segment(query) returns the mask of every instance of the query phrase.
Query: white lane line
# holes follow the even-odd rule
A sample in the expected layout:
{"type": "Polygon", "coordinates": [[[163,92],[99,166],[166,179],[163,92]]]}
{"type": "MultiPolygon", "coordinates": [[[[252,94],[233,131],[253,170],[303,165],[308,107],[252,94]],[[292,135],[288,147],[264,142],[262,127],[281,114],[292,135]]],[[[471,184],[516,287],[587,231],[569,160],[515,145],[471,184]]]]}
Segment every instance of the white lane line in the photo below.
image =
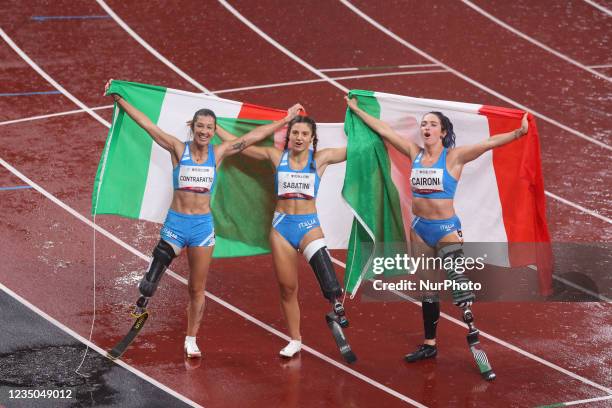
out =
{"type": "Polygon", "coordinates": [[[201,91],[207,94],[213,94],[209,90],[190,76],[175,65],[161,54],[134,31],[102,0],[96,0],[99,5],[113,18],[118,25],[122,28],[135,40],[142,46],[170,69],[201,91]]]}
{"type": "Polygon", "coordinates": [[[497,18],[468,0],[462,0],[463,3],[490,20],[516,35],[533,44],[575,66],[612,83],[612,78],[609,77],[595,70],[590,68],[566,55],[546,45],[522,32],[497,18]]]}
{"type": "Polygon", "coordinates": [[[609,16],[612,16],[612,11],[599,4],[594,1],[590,0],[584,0],[585,2],[594,7],[598,9],[609,16]]]}
{"type": "MultiPolygon", "coordinates": [[[[232,88],[210,91],[214,94],[219,94],[243,91],[298,85],[325,82],[325,80],[319,78],[310,80],[297,81],[258,85],[236,88],[232,88]]],[[[438,73],[445,73],[448,71],[442,70],[424,70],[420,71],[403,71],[391,73],[368,74],[333,77],[336,80],[343,80],[369,78],[391,76],[416,75],[438,73]]],[[[0,126],[49,118],[54,117],[82,113],[86,111],[83,109],[74,110],[44,115],[34,116],[0,122],[0,126]]],[[[112,109],[114,105],[105,105],[91,108],[90,109],[94,111],[99,110],[112,109]]]]}
{"type": "MultiPolygon", "coordinates": [[[[599,294],[583,287],[557,275],[553,274],[553,279],[557,280],[582,292],[599,299],[603,302],[612,303],[612,299],[609,298],[604,295],[599,294]]],[[[331,256],[330,257],[332,262],[336,264],[345,269],[346,269],[346,264],[339,260],[331,256]]],[[[537,271],[537,267],[533,265],[529,265],[526,267],[537,271]]]]}
{"type": "MultiPolygon", "coordinates": [[[[133,254],[150,263],[150,258],[146,256],[135,248],[129,245],[101,227],[92,222],[32,181],[0,157],[0,164],[54,203],[97,231],[133,254]]],[[[307,346],[303,345],[303,349],[310,352],[317,357],[345,372],[401,400],[411,404],[416,407],[423,408],[427,407],[363,374],[348,367],[317,351],[307,346]]],[[[39,67],[22,51],[16,46],[4,32],[0,30],[2,34],[10,43],[14,49],[19,50],[18,54],[28,61],[32,67],[36,69],[46,80],[53,84],[57,84],[59,90],[67,96],[72,96],[71,100],[107,127],[111,125],[99,116],[79,100],[71,95],[39,67]]],[[[252,322],[257,322],[257,325],[275,334],[288,341],[290,339],[270,326],[249,315],[245,312],[226,302],[206,291],[206,295],[243,317],[249,316],[248,320],[252,322]]],[[[187,281],[169,269],[167,273],[187,286],[187,281]]]]}
{"type": "MultiPolygon", "coordinates": [[[[347,88],[328,77],[294,54],[263,32],[261,30],[228,4],[225,0],[218,0],[223,5],[245,24],[263,38],[287,55],[291,57],[296,61],[309,69],[317,75],[323,78],[329,83],[344,91],[348,92],[347,88]]],[[[371,24],[406,46],[416,52],[449,71],[472,83],[476,84],[483,89],[489,89],[442,63],[419,49],[408,43],[385,28],[345,0],[341,0],[341,2],[371,24]]],[[[550,121],[567,130],[575,133],[576,131],[546,117],[492,90],[488,90],[493,94],[522,109],[526,110],[539,117],[545,120],[550,121]]],[[[549,196],[554,198],[577,209],[584,209],[587,214],[592,215],[607,222],[612,223],[610,219],[576,204],[562,198],[554,194],[546,192],[549,196]]],[[[612,147],[605,144],[580,133],[585,138],[611,151],[612,147]]]]}
{"type": "MultiPolygon", "coordinates": [[[[0,159],[0,164],[27,183],[53,202],[74,216],[78,219],[91,227],[135,255],[149,263],[150,259],[136,249],[130,246],[115,236],[104,229],[93,223],[75,210],[68,206],[33,182],[1,158],[0,159]]],[[[524,355],[528,356],[532,354],[517,347],[503,341],[504,340],[498,340],[505,346],[524,355]]],[[[329,359],[333,365],[352,374],[353,370],[346,367],[332,359],[329,359]]],[[[186,280],[168,269],[168,273],[176,279],[186,284],[186,280]]],[[[446,314],[442,313],[443,317],[455,322],[457,324],[462,325],[462,322],[459,321],[446,314]]],[[[550,367],[550,365],[557,367],[555,365],[537,357],[532,355],[538,361],[550,367]]],[[[355,372],[361,380],[367,381],[368,377],[363,376],[361,373],[355,372]]],[[[487,335],[485,337],[495,341],[493,336],[487,335]]],[[[559,367],[562,372],[572,373],[559,367]]],[[[266,327],[265,323],[261,322],[260,327],[266,327]]],[[[343,263],[337,260],[336,263],[338,263],[345,267],[343,263]]],[[[381,387],[388,388],[383,385],[376,382],[377,384],[381,387]]],[[[87,108],[84,110],[91,113],[91,109],[87,108]]],[[[585,379],[589,385],[592,385],[590,381],[585,379]]],[[[420,306],[421,305],[412,299],[414,303],[420,306]]],[[[209,297],[213,294],[206,293],[209,297]]],[[[414,404],[419,404],[418,402],[414,401],[414,404]]],[[[285,336],[284,339],[286,340],[289,338],[285,336]]],[[[317,353],[323,356],[325,356],[318,352],[317,353]]],[[[270,329],[275,330],[271,326],[270,329]]],[[[414,405],[418,407],[422,405],[414,405]]],[[[569,375],[575,378],[574,375],[569,375]]],[[[406,398],[411,401],[409,398],[404,396],[406,398]]]]}
{"type": "Polygon", "coordinates": [[[587,399],[572,401],[568,402],[558,403],[548,405],[544,405],[536,408],[544,408],[563,407],[567,406],[578,405],[588,403],[608,400],[612,399],[612,395],[608,395],[608,396],[592,398],[591,399],[587,399]]]}
{"type": "Polygon", "coordinates": [[[612,219],[600,214],[597,212],[584,207],[569,200],[563,198],[555,194],[548,191],[544,191],[546,195],[562,203],[572,207],[581,211],[587,214],[600,219],[612,225],[612,219]]]}
{"type": "Polygon", "coordinates": [[[273,39],[247,19],[228,3],[224,0],[218,0],[221,5],[222,5],[244,24],[280,51],[304,67],[317,76],[332,84],[345,93],[349,93],[349,89],[345,87],[321,72],[317,69],[293,53],[273,39]]]}
{"type": "MultiPolygon", "coordinates": [[[[35,69],[42,76],[55,86],[60,87],[58,90],[63,91],[75,103],[83,109],[71,112],[76,113],[84,111],[90,114],[104,125],[110,127],[109,123],[93,112],[93,109],[87,107],[74,97],[68,93],[37,65],[0,29],[0,32],[5,40],[10,41],[11,47],[35,69]]],[[[278,86],[285,86],[315,82],[328,82],[335,86],[341,86],[334,80],[329,81],[330,77],[324,76],[328,79],[316,79],[304,81],[298,81],[287,83],[260,85],[249,87],[237,88],[215,91],[214,93],[222,93],[256,89],[278,86]]],[[[545,194],[567,205],[577,209],[611,224],[612,220],[594,211],[562,198],[555,194],[545,190],[545,194]]],[[[353,76],[349,76],[335,77],[338,80],[364,78],[381,76],[404,75],[408,75],[417,73],[417,71],[408,71],[404,73],[392,73],[372,74],[353,76]]],[[[16,123],[14,120],[0,123],[2,125],[12,123],[16,123]]],[[[432,73],[433,71],[418,71],[418,73],[432,73]]],[[[25,121],[29,118],[15,120],[18,121],[25,121]]],[[[435,71],[437,73],[443,73],[447,71],[435,71]]],[[[97,109],[103,109],[106,107],[98,107],[97,109]]]]}
{"type": "MultiPolygon", "coordinates": [[[[594,387],[612,394],[612,390],[598,384],[550,362],[532,354],[522,349],[496,337],[480,330],[480,334],[492,341],[510,349],[526,357],[537,361],[546,366],[594,387]]],[[[421,307],[421,303],[416,301],[415,299],[401,292],[393,290],[393,293],[399,297],[409,301],[418,306],[421,307]]],[[[465,327],[465,323],[445,313],[441,313],[442,317],[462,327],[465,327]]],[[[346,264],[331,256],[332,262],[346,269],[346,264]]]]}
{"type": "MultiPolygon", "coordinates": [[[[210,91],[213,94],[218,94],[271,88],[325,82],[324,79],[319,78],[317,79],[276,83],[250,86],[237,88],[232,88],[210,91]]],[[[447,73],[447,70],[419,70],[417,71],[404,71],[388,73],[350,75],[344,76],[332,77],[332,79],[340,81],[354,79],[370,78],[392,76],[417,75],[426,74],[447,73]]],[[[0,126],[55,117],[86,112],[83,108],[69,111],[43,115],[34,116],[0,122],[0,126]]],[[[112,109],[114,105],[105,105],[91,108],[89,108],[93,111],[99,110],[112,109]]]]}
{"type": "MultiPolygon", "coordinates": [[[[585,288],[557,275],[553,274],[553,279],[557,280],[582,292],[599,299],[603,302],[612,303],[612,299],[610,299],[603,295],[594,292],[585,288]]],[[[346,269],[346,264],[330,255],[332,262],[336,264],[345,269],[346,269]]],[[[527,267],[533,270],[537,271],[537,267],[533,265],[528,265],[527,267]]]]}
{"type": "Polygon", "coordinates": [[[9,46],[41,76],[74,103],[92,116],[101,123],[110,128],[110,123],[102,118],[70,93],[52,78],[44,71],[20,49],[4,31],[0,27],[0,35],[9,46]]]}
{"type": "MultiPolygon", "coordinates": [[[[426,408],[426,406],[394,390],[375,381],[361,373],[350,368],[307,346],[303,345],[302,348],[319,358],[356,377],[395,397],[416,407],[422,407],[426,408]]],[[[287,341],[291,340],[289,337],[270,326],[260,321],[243,311],[212,295],[207,292],[207,295],[213,300],[233,311],[247,320],[280,337],[287,341]]]]}
{"type": "MultiPolygon", "coordinates": [[[[56,117],[86,112],[84,109],[78,109],[76,110],[66,111],[57,113],[42,115],[33,116],[24,118],[4,121],[0,122],[0,126],[13,124],[18,123],[38,120],[56,117]]],[[[114,105],[106,105],[102,106],[90,108],[92,111],[108,109],[112,109],[114,105]]]]}
{"type": "MultiPolygon", "coordinates": [[[[494,336],[487,333],[479,329],[479,334],[488,339],[520,354],[526,357],[536,361],[546,366],[564,374],[579,381],[603,391],[609,394],[612,394],[612,389],[608,388],[570,371],[535,355],[494,336]]],[[[395,291],[391,291],[399,297],[409,301],[420,307],[421,307],[421,303],[416,301],[415,299],[401,292],[393,290],[395,291]]],[[[446,319],[464,328],[466,327],[464,322],[457,319],[441,311],[440,315],[446,319]]]]}
{"type": "MultiPolygon", "coordinates": [[[[574,288],[593,297],[600,299],[600,301],[608,303],[612,303],[612,299],[609,298],[604,295],[594,292],[577,284],[559,276],[553,273],[552,278],[566,285],[574,288]]],[[[537,267],[534,265],[529,265],[528,268],[532,269],[537,271],[537,267]]]]}
{"type": "MultiPolygon", "coordinates": [[[[124,242],[103,228],[95,224],[32,181],[0,157],[0,164],[54,203],[97,231],[133,254],[150,263],[150,258],[146,256],[135,248],[124,242]]],[[[307,346],[303,346],[304,350],[311,352],[315,356],[345,372],[401,400],[409,403],[416,407],[422,408],[426,408],[426,406],[382,384],[375,380],[360,373],[307,346]]],[[[275,329],[243,311],[206,291],[207,296],[243,317],[248,316],[248,320],[273,333],[288,341],[289,337],[282,334],[275,329]]],[[[73,97],[75,102],[91,115],[99,118],[99,116],[77,99],[73,97]]],[[[32,61],[31,66],[36,66],[43,77],[51,83],[55,81],[32,61]]],[[[167,273],[187,286],[187,281],[177,274],[170,270],[167,273]]],[[[20,51],[20,55],[29,59],[26,54],[13,44],[20,51]]],[[[109,123],[100,118],[102,122],[105,126],[110,127],[109,123]]],[[[64,89],[60,87],[57,89],[64,93],[64,89]]]]}
{"type": "MultiPolygon", "coordinates": [[[[299,83],[304,84],[324,81],[340,88],[340,86],[335,80],[329,81],[330,78],[323,74],[322,71],[315,68],[290,51],[266,34],[254,24],[247,19],[224,0],[219,0],[221,4],[229,10],[232,14],[246,25],[252,30],[278,49],[317,75],[321,77],[320,79],[301,81],[299,83]]],[[[546,191],[548,195],[557,199],[562,202],[575,208],[586,210],[587,213],[608,222],[612,223],[609,219],[594,212],[546,191]]],[[[272,86],[261,85],[263,86],[236,88],[230,90],[216,91],[217,94],[225,92],[232,92],[250,89],[268,88],[272,86]]],[[[405,65],[405,67],[424,66],[441,66],[438,64],[423,64],[419,65],[405,65]]],[[[331,70],[357,70],[360,68],[336,68],[331,70]]],[[[379,76],[394,75],[393,73],[388,73],[384,74],[372,74],[371,77],[379,76]]],[[[346,79],[351,77],[339,77],[334,79],[346,79]]],[[[289,83],[284,83],[276,86],[282,86],[289,83]]],[[[438,72],[446,72],[444,69],[438,72]]],[[[347,88],[341,87],[342,91],[347,88]]],[[[294,85],[297,83],[290,83],[294,85]]]]}
{"type": "MultiPolygon", "coordinates": [[[[94,223],[41,187],[4,160],[0,156],[0,164],[16,176],[31,186],[44,196],[63,209],[81,221],[131,253],[149,263],[150,259],[141,252],[123,241],[108,231],[94,223]]],[[[325,355],[310,347],[303,345],[303,349],[326,362],[351,375],[401,400],[409,403],[417,407],[421,407],[425,408],[425,406],[363,374],[348,367],[325,355]]],[[[207,291],[206,296],[235,313],[271,333],[285,340],[290,341],[289,337],[263,322],[207,291]]],[[[174,278],[185,285],[187,285],[187,280],[169,269],[167,269],[167,273],[174,278]]]]}
{"type": "Polygon", "coordinates": [[[321,72],[334,72],[353,71],[372,70],[395,69],[415,68],[438,67],[438,64],[412,64],[408,65],[384,66],[374,66],[352,67],[326,68],[318,69],[321,72]]]}
{"type": "Polygon", "coordinates": [[[602,64],[598,65],[592,65],[588,67],[590,68],[612,68],[612,64],[602,64]]]}
{"type": "Polygon", "coordinates": [[[446,69],[455,75],[476,87],[502,100],[523,110],[531,113],[535,116],[568,132],[603,148],[608,150],[612,150],[612,146],[586,135],[581,132],[563,124],[516,101],[499,93],[438,60],[432,56],[397,35],[385,27],[353,5],[346,0],[340,0],[342,4],[366,21],[401,44],[432,62],[437,64],[446,69]]]}
{"type": "MultiPolygon", "coordinates": [[[[87,339],[77,333],[40,309],[16,293],[0,283],[0,289],[8,295],[25,306],[33,312],[37,314],[44,319],[58,328],[103,356],[106,356],[106,351],[87,339]]],[[[120,360],[114,360],[114,363],[124,368],[144,380],[159,388],[190,406],[203,408],[202,406],[180,394],[137,369],[120,360]]]]}
{"type": "MultiPolygon", "coordinates": [[[[333,77],[329,78],[339,81],[345,80],[356,79],[382,77],[393,76],[414,75],[438,73],[447,73],[447,70],[423,70],[419,71],[405,71],[388,73],[368,74],[333,77]]],[[[316,79],[268,84],[252,86],[220,90],[214,92],[217,94],[260,89],[307,84],[327,82],[325,79],[318,78],[316,79]]]]}

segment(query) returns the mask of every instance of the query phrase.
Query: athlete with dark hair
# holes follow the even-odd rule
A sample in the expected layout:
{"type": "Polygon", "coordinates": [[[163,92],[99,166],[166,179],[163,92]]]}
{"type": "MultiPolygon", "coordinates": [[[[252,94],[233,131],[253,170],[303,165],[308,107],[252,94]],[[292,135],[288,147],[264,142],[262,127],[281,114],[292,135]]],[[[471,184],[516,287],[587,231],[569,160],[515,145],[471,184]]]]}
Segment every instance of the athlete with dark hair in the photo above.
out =
{"type": "MultiPolygon", "coordinates": [[[[307,116],[296,116],[288,124],[284,148],[252,146],[244,150],[243,154],[258,159],[271,161],[276,169],[276,182],[277,202],[271,230],[269,236],[280,293],[281,307],[286,320],[291,341],[279,352],[282,357],[292,357],[301,350],[300,315],[298,300],[298,281],[297,254],[301,252],[313,269],[324,296],[332,305],[332,311],[326,315],[327,322],[332,331],[343,357],[350,363],[356,360],[340,328],[349,326],[340,298],[343,292],[334,270],[317,214],[315,203],[321,178],[328,165],[346,161],[346,148],[328,148],[317,151],[318,136],[315,121],[307,116]]],[[[219,127],[218,134],[224,140],[233,141],[235,137],[219,127]]]]}
{"type": "MultiPolygon", "coordinates": [[[[242,137],[239,142],[229,141],[213,146],[210,142],[216,131],[216,117],[213,111],[206,109],[197,110],[189,124],[193,138],[186,143],[167,133],[155,124],[145,115],[129,103],[118,94],[112,93],[114,100],[139,126],[145,130],[158,145],[169,152],[173,167],[173,198],[164,224],[160,232],[161,238],[154,250],[150,266],[138,286],[141,295],[136,304],[135,317],[147,315],[146,308],[149,298],[153,296],[166,269],[186,246],[190,270],[188,281],[188,288],[190,299],[187,311],[188,321],[184,347],[187,357],[201,357],[201,352],[196,343],[196,336],[203,315],[205,300],[205,285],[215,241],[214,224],[210,209],[210,197],[215,185],[217,168],[223,158],[237,153],[254,143],[262,137],[283,127],[296,116],[301,106],[295,105],[289,109],[284,119],[258,127],[242,137]]],[[[109,354],[114,358],[118,357],[133,338],[116,348],[109,354]]],[[[105,86],[105,95],[111,84],[111,79],[105,86]]]]}
{"type": "MultiPolygon", "coordinates": [[[[414,218],[411,226],[410,239],[413,256],[441,257],[444,265],[460,265],[454,260],[463,257],[461,223],[454,210],[454,195],[464,165],[480,157],[483,153],[516,140],[528,132],[527,112],[523,115],[521,127],[511,132],[495,135],[482,142],[467,146],[455,147],[455,136],[452,123],[446,116],[439,112],[429,112],[421,118],[420,129],[423,148],[399,135],[386,123],[372,116],[358,107],[357,99],[345,97],[349,108],[356,114],[372,129],[412,161],[411,188],[413,196],[412,207],[414,218]]],[[[409,362],[435,357],[437,353],[436,342],[436,330],[440,312],[440,306],[437,292],[423,293],[422,302],[422,311],[424,323],[425,341],[416,351],[405,356],[405,360],[409,362]]],[[[463,319],[468,326],[468,342],[484,378],[490,380],[496,378],[484,353],[478,347],[478,332],[473,323],[473,316],[470,307],[476,297],[470,290],[454,290],[453,295],[453,302],[463,310],[463,319]]],[[[459,284],[467,284],[470,280],[457,268],[444,269],[448,278],[459,284]]]]}

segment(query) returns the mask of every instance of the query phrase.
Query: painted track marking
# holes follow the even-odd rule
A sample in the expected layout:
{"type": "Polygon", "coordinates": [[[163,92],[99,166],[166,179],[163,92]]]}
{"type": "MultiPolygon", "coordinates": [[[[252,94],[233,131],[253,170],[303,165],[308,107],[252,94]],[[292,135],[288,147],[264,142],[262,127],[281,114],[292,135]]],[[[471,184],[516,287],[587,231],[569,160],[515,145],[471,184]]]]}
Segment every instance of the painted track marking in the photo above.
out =
{"type": "MultiPolygon", "coordinates": [[[[97,225],[67,205],[24,175],[0,157],[0,164],[54,203],[97,231],[145,261],[149,262],[150,258],[146,256],[140,251],[124,242],[103,228],[97,225]]],[[[342,364],[308,346],[303,345],[303,349],[309,352],[320,359],[390,395],[419,408],[426,408],[426,406],[392,389],[365,375],[342,364]]],[[[0,33],[14,50],[44,78],[55,86],[74,102],[106,127],[110,127],[110,124],[86,106],[79,100],[70,94],[37,65],[0,29],[0,33]]],[[[206,296],[252,322],[272,333],[288,341],[289,337],[268,325],[207,291],[206,296]]],[[[187,286],[187,280],[168,269],[168,274],[187,286]]]]}
{"type": "Polygon", "coordinates": [[[574,135],[601,147],[608,150],[612,150],[612,147],[607,144],[559,122],[520,103],[490,88],[440,61],[397,35],[385,27],[353,5],[346,0],[340,0],[341,3],[370,24],[401,44],[432,62],[439,65],[460,78],[486,92],[508,103],[532,114],[551,124],[560,128],[574,135]]]}
{"type": "Polygon", "coordinates": [[[612,82],[612,78],[609,77],[593,69],[550,47],[531,37],[506,23],[476,5],[468,0],[462,0],[462,2],[480,14],[514,34],[552,54],[575,66],[592,74],[609,82],[612,82]]]}
{"type": "Polygon", "coordinates": [[[344,92],[348,94],[349,89],[340,84],[315,68],[273,39],[246,18],[234,8],[225,0],[218,0],[220,4],[224,6],[229,11],[240,21],[280,51],[310,71],[317,76],[328,82],[344,92]]]}
{"type": "Polygon", "coordinates": [[[209,90],[179,68],[167,59],[155,49],[151,46],[141,37],[128,26],[103,0],[96,0],[99,5],[113,18],[113,20],[144,48],[173,71],[188,82],[201,91],[207,94],[212,94],[209,90]]]}
{"type": "MultiPolygon", "coordinates": [[[[291,56],[294,60],[310,70],[315,70],[318,76],[326,78],[327,82],[348,94],[347,88],[328,77],[290,51],[266,34],[250,21],[236,10],[224,0],[218,0],[221,4],[229,10],[241,21],[264,39],[287,55],[291,56]]],[[[599,214],[595,211],[588,209],[552,193],[545,191],[546,195],[574,208],[578,209],[611,224],[612,220],[609,218],[599,214]]],[[[363,18],[367,18],[369,22],[389,35],[391,35],[407,44],[409,44],[401,39],[357,9],[345,0],[340,1],[363,18]]],[[[447,70],[465,79],[466,77],[432,57],[410,44],[407,47],[417,50],[421,55],[425,56],[430,60],[438,64],[447,70]]],[[[537,116],[535,112],[515,102],[508,98],[499,95],[511,103],[537,116]]],[[[612,147],[590,138],[585,135],[583,136],[597,144],[599,144],[607,149],[612,150],[612,147]]],[[[480,86],[484,86],[468,78],[470,83],[474,82],[480,86]]]]}
{"type": "Polygon", "coordinates": [[[0,35],[9,46],[41,76],[74,103],[101,123],[110,128],[110,124],[76,98],[58,83],[36,64],[32,59],[20,49],[4,31],[0,27],[0,35]]]}
{"type": "MultiPolygon", "coordinates": [[[[71,329],[49,315],[19,295],[0,283],[0,289],[5,293],[50,323],[103,356],[106,356],[106,351],[87,339],[83,337],[71,329]]],[[[178,399],[194,407],[202,407],[202,406],[189,399],[130,365],[120,360],[114,360],[114,363],[124,368],[137,376],[159,388],[178,399]]]]}
{"type": "MultiPolygon", "coordinates": [[[[37,187],[33,187],[36,189],[52,201],[69,212],[82,221],[88,224],[91,224],[93,228],[94,228],[99,232],[103,233],[105,236],[104,232],[105,232],[111,236],[106,236],[110,239],[127,249],[134,254],[148,261],[150,259],[149,258],[145,256],[137,250],[135,248],[131,247],[116,237],[106,231],[100,227],[97,226],[92,224],[88,219],[82,216],[82,215],[66,205],[60,201],[40,187],[36,188],[37,187]]],[[[529,358],[531,358],[546,365],[550,364],[553,366],[558,367],[561,372],[562,372],[569,375],[574,378],[584,378],[555,365],[544,360],[530,353],[526,352],[519,348],[508,343],[498,339],[500,341],[504,343],[499,343],[509,348],[526,356],[533,356],[529,358]],[[549,364],[542,363],[545,362],[549,364]]],[[[460,325],[464,324],[456,319],[455,319],[448,315],[443,314],[444,317],[460,325]]],[[[598,384],[594,383],[587,379],[584,379],[580,381],[582,381],[590,385],[596,386],[597,388],[602,387],[603,387],[598,384]]],[[[332,363],[332,364],[337,365],[336,364],[342,369],[346,369],[351,370],[338,363],[334,360],[330,359],[332,363]]],[[[181,280],[182,278],[184,283],[186,282],[183,278],[173,272],[168,272],[177,279],[181,280]]],[[[92,110],[86,107],[83,110],[95,117],[97,117],[96,116],[92,110]]],[[[6,166],[11,166],[3,160],[0,157],[0,164],[8,168],[10,168],[6,166]]],[[[15,50],[16,45],[11,41],[11,42],[7,41],[15,50]]],[[[612,393],[612,391],[609,390],[604,387],[604,388],[603,389],[607,392],[612,393]]],[[[31,66],[34,62],[29,59],[25,60],[29,63],[32,62],[31,66]]],[[[3,34],[3,39],[6,34],[4,34],[4,32],[0,30],[0,33],[3,34]]],[[[265,327],[265,323],[261,322],[264,326],[260,327],[265,327]]],[[[42,72],[44,72],[39,67],[38,69],[42,72]]],[[[285,336],[280,332],[279,331],[280,335],[285,336]]],[[[47,78],[48,77],[43,76],[46,80],[47,78]]],[[[20,52],[23,53],[22,51],[18,52],[21,56],[20,52]]],[[[336,82],[334,81],[327,81],[330,82],[336,82]]],[[[36,71],[40,73],[39,71],[35,69],[36,71]]],[[[104,122],[108,123],[109,122],[104,121],[104,122]]],[[[15,171],[17,170],[13,168],[15,171]]],[[[211,295],[209,294],[207,293],[207,295],[211,295]]],[[[28,180],[30,179],[25,178],[28,180]]],[[[34,182],[29,181],[32,183],[34,182]]],[[[490,335],[485,336],[486,337],[490,335]]],[[[548,366],[551,367],[550,365],[548,366]]]]}
{"type": "Polygon", "coordinates": [[[436,64],[410,64],[406,65],[384,66],[373,66],[351,67],[325,68],[319,68],[318,70],[321,72],[339,72],[348,71],[377,70],[394,69],[417,68],[425,68],[432,67],[430,68],[440,67],[436,64]]]}
{"type": "MultiPolygon", "coordinates": [[[[150,262],[150,258],[145,255],[137,249],[126,243],[105,229],[95,224],[91,221],[31,180],[0,157],[0,164],[16,176],[31,186],[36,190],[55,204],[98,232],[146,262],[150,262]]],[[[389,394],[416,407],[425,408],[422,404],[392,389],[365,375],[342,364],[322,353],[310,347],[303,344],[302,348],[322,360],[384,392],[389,394]]],[[[291,340],[288,336],[284,334],[263,322],[207,291],[206,296],[233,312],[271,333],[287,341],[291,340]]],[[[168,274],[186,286],[188,282],[186,279],[169,269],[166,270],[168,274]]]]}
{"type": "Polygon", "coordinates": [[[602,12],[608,15],[608,16],[612,16],[612,11],[603,6],[599,4],[594,1],[590,0],[584,0],[586,3],[596,8],[602,12]]]}
{"type": "MultiPolygon", "coordinates": [[[[491,335],[483,334],[487,338],[510,349],[552,368],[573,378],[609,393],[612,393],[612,390],[609,389],[583,377],[523,350],[518,347],[506,342],[491,335]]],[[[220,0],[218,1],[235,11],[231,12],[244,23],[255,31],[259,35],[269,41],[273,42],[277,48],[286,50],[286,53],[292,53],[284,48],[283,46],[265,34],[260,29],[230,6],[225,0],[220,0]]],[[[462,326],[465,324],[449,315],[442,313],[441,315],[450,320],[462,326]]],[[[338,86],[335,81],[326,81],[342,90],[346,88],[338,86]]],[[[311,66],[295,55],[297,62],[311,66]]]]}
{"type": "Polygon", "coordinates": [[[536,407],[537,408],[553,408],[570,406],[583,404],[587,403],[603,401],[612,399],[612,395],[608,395],[608,396],[599,397],[587,399],[573,401],[558,403],[536,407]]]}

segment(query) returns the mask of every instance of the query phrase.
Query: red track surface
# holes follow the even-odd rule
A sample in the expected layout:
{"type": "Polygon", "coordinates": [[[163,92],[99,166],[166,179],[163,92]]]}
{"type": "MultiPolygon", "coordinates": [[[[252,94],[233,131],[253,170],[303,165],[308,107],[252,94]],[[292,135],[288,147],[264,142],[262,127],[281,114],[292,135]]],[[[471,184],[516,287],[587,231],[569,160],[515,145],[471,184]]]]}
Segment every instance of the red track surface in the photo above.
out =
{"type": "MultiPolygon", "coordinates": [[[[151,320],[124,360],[203,406],[399,406],[405,403],[304,351],[300,359],[285,363],[275,356],[284,341],[210,300],[199,337],[205,355],[199,367],[186,367],[181,347],[187,293],[184,285],[167,276],[155,299],[151,320]]],[[[610,85],[516,37],[459,2],[442,2],[436,7],[421,2],[357,3],[360,8],[385,26],[438,59],[495,90],[596,139],[610,142],[610,85]]],[[[488,340],[482,341],[499,375],[492,385],[480,380],[464,342],[466,329],[444,320],[439,330],[440,354],[435,361],[406,366],[400,357],[421,341],[420,308],[408,303],[365,303],[358,300],[346,302],[352,327],[347,332],[360,360],[351,368],[426,406],[533,406],[602,396],[606,393],[488,340]]],[[[32,190],[1,191],[1,257],[12,261],[0,267],[0,282],[87,338],[92,312],[92,229],[32,190]]],[[[104,11],[95,3],[53,2],[11,2],[0,17],[0,26],[25,52],[66,89],[90,107],[111,103],[101,95],[104,82],[111,77],[195,90],[135,42],[112,20],[31,21],[33,15],[101,15],[104,11]]],[[[108,2],[111,7],[140,35],[167,58],[211,90],[316,78],[313,74],[276,50],[216,3],[195,7],[186,1],[162,12],[155,3],[143,2],[108,2]]],[[[475,305],[479,329],[606,387],[612,387],[611,364],[610,306],[606,304],[552,304],[499,303],[475,305]]],[[[361,20],[342,4],[317,2],[288,7],[283,1],[231,2],[239,11],[290,50],[317,68],[430,63],[361,20]]],[[[89,214],[92,182],[107,130],[86,113],[2,126],[1,157],[82,215],[89,214]]],[[[546,189],[610,218],[609,151],[588,142],[540,120],[546,189]],[[582,190],[582,179],[596,180],[582,190]]],[[[569,15],[562,8],[538,6],[529,12],[496,1],[485,9],[530,35],[587,64],[608,63],[609,49],[592,38],[609,36],[609,26],[599,12],[585,4],[576,5],[569,15]],[[548,42],[559,21],[569,28],[577,44],[599,44],[584,52],[571,41],[548,42]],[[589,27],[588,34],[578,33],[574,13],[589,27]],[[527,24],[520,15],[528,20],[536,13],[541,24],[527,24]]],[[[102,236],[97,235],[97,317],[93,341],[103,347],[110,347],[130,324],[127,315],[144,262],[102,236]]],[[[253,259],[214,260],[207,290],[283,332],[270,256],[253,259]]],[[[346,87],[499,105],[508,104],[448,73],[346,80],[346,87]]],[[[226,93],[224,97],[273,106],[288,106],[298,98],[319,121],[342,121],[344,109],[341,91],[325,83],[226,93]]],[[[549,199],[548,214],[553,240],[577,242],[609,241],[612,236],[611,224],[549,199]]],[[[302,330],[306,344],[338,361],[337,352],[322,319],[327,307],[305,263],[301,267],[302,330]]],[[[0,45],[2,93],[42,91],[54,89],[4,43],[0,45]]],[[[75,105],[62,95],[0,98],[0,121],[76,109],[75,105]]],[[[113,217],[98,217],[98,224],[147,255],[157,239],[157,226],[113,217]]],[[[10,173],[0,169],[0,186],[24,184],[10,173]]],[[[184,277],[188,270],[184,257],[172,265],[184,277]]],[[[98,112],[108,120],[110,109],[98,112]]],[[[454,314],[453,308],[444,304],[443,310],[454,314]]]]}

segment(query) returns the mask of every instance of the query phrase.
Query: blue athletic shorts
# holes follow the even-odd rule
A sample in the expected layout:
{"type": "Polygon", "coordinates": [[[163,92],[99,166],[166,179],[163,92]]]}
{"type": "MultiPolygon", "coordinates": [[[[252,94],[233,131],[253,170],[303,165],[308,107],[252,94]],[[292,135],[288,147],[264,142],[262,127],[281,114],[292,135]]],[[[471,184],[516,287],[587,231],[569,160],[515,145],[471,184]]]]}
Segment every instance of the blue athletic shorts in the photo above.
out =
{"type": "Polygon", "coordinates": [[[297,214],[293,215],[275,212],[272,224],[275,230],[289,242],[295,249],[299,249],[299,245],[304,236],[311,230],[320,226],[320,222],[316,213],[308,214],[297,214]]]}
{"type": "Polygon", "coordinates": [[[449,219],[435,220],[431,220],[416,216],[412,223],[412,228],[421,239],[429,246],[435,248],[440,239],[454,231],[461,231],[461,223],[458,217],[455,215],[449,219]]]}
{"type": "Polygon", "coordinates": [[[186,247],[206,247],[215,245],[214,223],[211,213],[203,214],[185,214],[169,209],[166,219],[163,226],[160,231],[160,235],[162,239],[181,248],[186,247]]]}

